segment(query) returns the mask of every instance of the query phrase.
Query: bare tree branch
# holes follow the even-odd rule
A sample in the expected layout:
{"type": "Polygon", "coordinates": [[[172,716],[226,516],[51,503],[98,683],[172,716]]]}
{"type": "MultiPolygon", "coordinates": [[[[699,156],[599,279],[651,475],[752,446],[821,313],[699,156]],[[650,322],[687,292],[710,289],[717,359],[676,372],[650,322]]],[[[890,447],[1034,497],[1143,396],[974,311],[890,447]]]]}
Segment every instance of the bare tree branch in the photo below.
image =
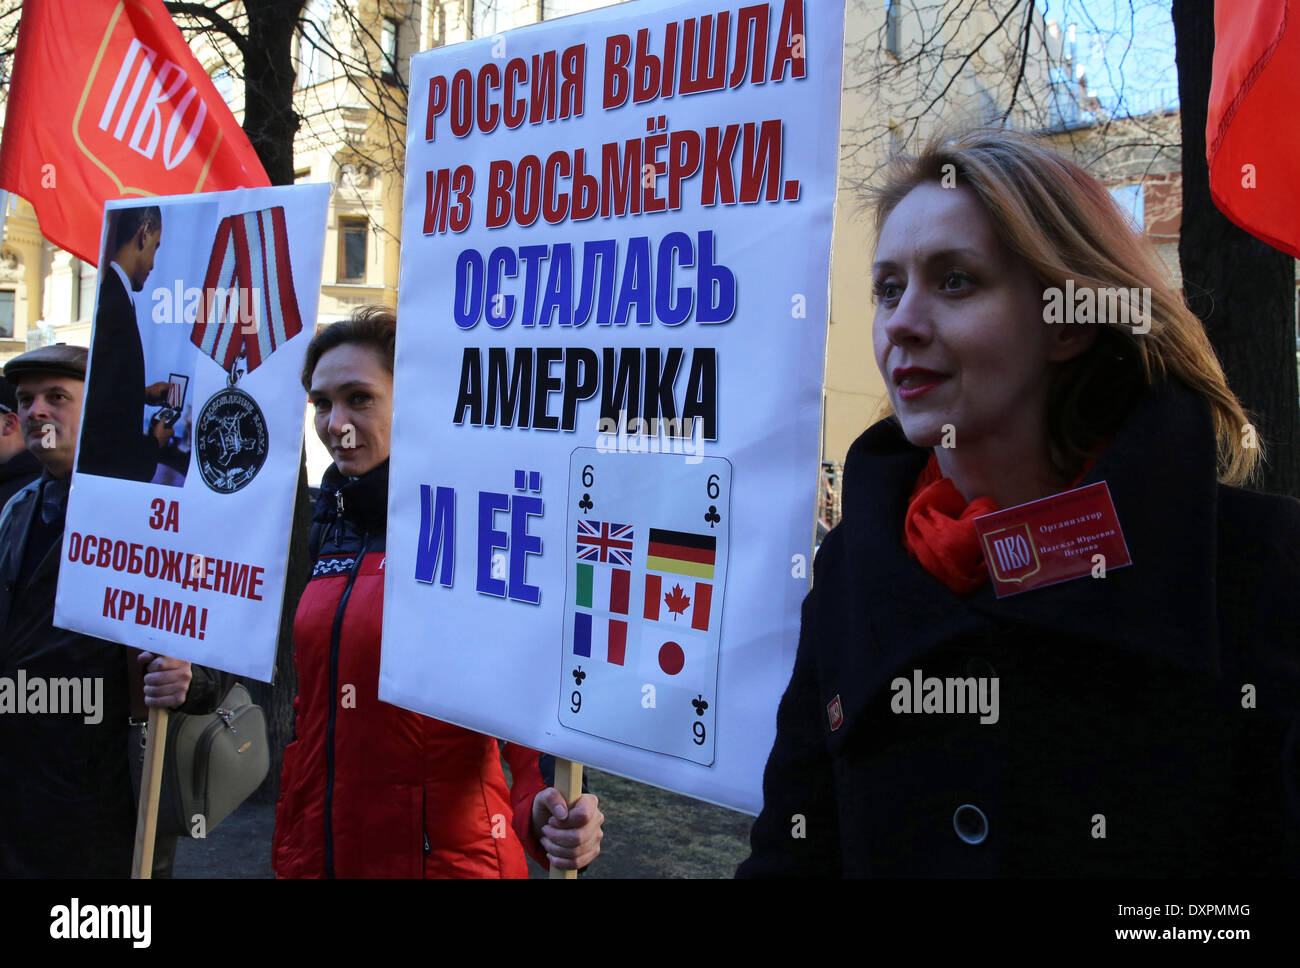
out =
{"type": "Polygon", "coordinates": [[[182,15],[204,20],[234,45],[242,55],[247,52],[247,42],[244,34],[239,31],[232,22],[218,12],[219,8],[227,4],[223,2],[212,5],[196,2],[184,2],[184,0],[166,0],[165,7],[173,16],[182,15]]]}

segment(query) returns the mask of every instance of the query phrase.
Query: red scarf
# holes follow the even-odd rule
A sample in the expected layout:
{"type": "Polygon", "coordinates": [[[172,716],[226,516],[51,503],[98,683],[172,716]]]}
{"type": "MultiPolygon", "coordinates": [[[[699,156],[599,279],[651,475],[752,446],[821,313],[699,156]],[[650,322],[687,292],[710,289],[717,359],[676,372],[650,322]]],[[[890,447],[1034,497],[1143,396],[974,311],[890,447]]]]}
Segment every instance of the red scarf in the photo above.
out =
{"type": "MultiPolygon", "coordinates": [[[[973,518],[1001,510],[991,497],[979,497],[968,503],[949,478],[942,476],[936,457],[932,452],[913,489],[905,519],[904,546],[926,571],[941,581],[957,595],[970,595],[987,580],[988,575],[973,518]]],[[[1078,487],[1083,478],[1095,463],[1095,459],[1087,459],[1071,488],[1078,487]]]]}
{"type": "Polygon", "coordinates": [[[956,594],[969,596],[987,580],[987,567],[984,561],[973,519],[1000,509],[990,497],[980,497],[968,503],[950,479],[941,475],[936,455],[931,454],[913,489],[905,520],[904,544],[910,554],[933,576],[937,578],[956,594]]]}

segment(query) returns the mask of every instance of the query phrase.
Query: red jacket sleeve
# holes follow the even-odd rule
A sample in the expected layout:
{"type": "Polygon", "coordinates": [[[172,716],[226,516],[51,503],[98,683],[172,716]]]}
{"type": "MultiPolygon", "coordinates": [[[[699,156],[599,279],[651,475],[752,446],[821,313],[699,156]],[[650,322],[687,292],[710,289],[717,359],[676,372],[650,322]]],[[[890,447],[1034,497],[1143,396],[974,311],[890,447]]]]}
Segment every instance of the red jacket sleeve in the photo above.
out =
{"type": "Polygon", "coordinates": [[[544,868],[549,870],[549,862],[546,852],[532,832],[532,804],[538,794],[549,785],[543,777],[540,767],[541,754],[533,749],[509,743],[504,743],[504,755],[509,766],[512,780],[510,793],[513,812],[513,828],[529,855],[544,868]]]}

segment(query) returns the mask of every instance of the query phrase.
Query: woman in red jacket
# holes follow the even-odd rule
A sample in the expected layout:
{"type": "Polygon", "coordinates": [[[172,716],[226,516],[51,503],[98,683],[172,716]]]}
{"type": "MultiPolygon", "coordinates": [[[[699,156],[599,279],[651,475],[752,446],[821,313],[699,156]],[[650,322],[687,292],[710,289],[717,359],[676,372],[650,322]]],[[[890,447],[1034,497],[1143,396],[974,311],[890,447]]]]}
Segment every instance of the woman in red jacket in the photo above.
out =
{"type": "Polygon", "coordinates": [[[273,867],[281,877],[527,877],[525,847],[539,863],[569,870],[587,865],[598,853],[603,818],[594,796],[585,793],[571,809],[551,783],[552,758],[513,744],[504,746],[513,785],[503,779],[498,740],[379,701],[377,694],[381,634],[395,317],[384,307],[368,307],[319,333],[308,347],[302,380],[315,410],[315,429],[336,460],[324,476],[311,536],[314,570],[295,617],[296,738],[285,751],[273,847],[273,867]]]}

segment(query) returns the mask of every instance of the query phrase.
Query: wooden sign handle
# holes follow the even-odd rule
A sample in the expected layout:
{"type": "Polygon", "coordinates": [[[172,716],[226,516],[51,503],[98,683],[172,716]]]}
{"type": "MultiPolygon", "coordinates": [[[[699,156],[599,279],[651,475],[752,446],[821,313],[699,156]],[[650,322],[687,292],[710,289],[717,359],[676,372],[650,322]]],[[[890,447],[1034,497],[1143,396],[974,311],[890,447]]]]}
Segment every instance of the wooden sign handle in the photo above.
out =
{"type": "MultiPolygon", "coordinates": [[[[566,805],[572,809],[582,795],[583,764],[556,757],[555,786],[565,798],[566,805]]],[[[560,870],[552,866],[549,871],[549,879],[577,879],[578,870],[560,870]]]]}
{"type": "Polygon", "coordinates": [[[137,820],[132,873],[132,879],[151,879],[154,850],[169,712],[167,708],[151,706],[149,710],[140,792],[138,801],[137,820]]]}

